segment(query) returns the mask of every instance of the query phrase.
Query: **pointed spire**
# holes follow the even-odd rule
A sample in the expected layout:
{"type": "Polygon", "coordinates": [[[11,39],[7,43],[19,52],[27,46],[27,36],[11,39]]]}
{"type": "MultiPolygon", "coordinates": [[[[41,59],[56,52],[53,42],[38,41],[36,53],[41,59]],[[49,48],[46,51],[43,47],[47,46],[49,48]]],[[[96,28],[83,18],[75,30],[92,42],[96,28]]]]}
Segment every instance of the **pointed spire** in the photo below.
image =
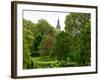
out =
{"type": "Polygon", "coordinates": [[[61,29],[60,26],[59,16],[58,19],[56,29],[60,29],[59,30],[61,29]]]}

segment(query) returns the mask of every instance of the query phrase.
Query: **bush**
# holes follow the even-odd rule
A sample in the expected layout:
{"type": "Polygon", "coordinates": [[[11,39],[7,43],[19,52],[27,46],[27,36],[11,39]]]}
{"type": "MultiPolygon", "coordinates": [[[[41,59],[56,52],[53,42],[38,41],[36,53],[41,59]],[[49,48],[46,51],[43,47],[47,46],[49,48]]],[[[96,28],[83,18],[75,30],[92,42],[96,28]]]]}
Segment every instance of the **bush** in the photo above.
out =
{"type": "Polygon", "coordinates": [[[33,61],[33,66],[34,64],[33,68],[50,68],[59,67],[60,65],[61,64],[57,61],[46,61],[48,62],[40,61],[35,61],[37,62],[33,61]]]}

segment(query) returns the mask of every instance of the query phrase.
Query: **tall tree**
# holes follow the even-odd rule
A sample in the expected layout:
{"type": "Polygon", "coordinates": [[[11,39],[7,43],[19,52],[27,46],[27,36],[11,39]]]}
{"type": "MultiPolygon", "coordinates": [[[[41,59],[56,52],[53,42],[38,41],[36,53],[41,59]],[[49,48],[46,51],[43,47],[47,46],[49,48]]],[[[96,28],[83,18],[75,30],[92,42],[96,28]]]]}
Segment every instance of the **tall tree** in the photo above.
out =
{"type": "Polygon", "coordinates": [[[34,52],[38,52],[39,50],[39,46],[43,39],[43,35],[41,33],[37,33],[37,35],[35,35],[35,37],[33,41],[33,43],[30,49],[32,54],[33,51],[34,52]]]}
{"type": "Polygon", "coordinates": [[[53,52],[54,50],[53,55],[56,59],[57,58],[58,61],[64,61],[65,60],[66,61],[68,59],[70,51],[70,35],[69,34],[64,32],[65,31],[63,31],[59,32],[59,33],[56,37],[55,46],[54,44],[54,48],[53,52]]]}
{"type": "Polygon", "coordinates": [[[80,37],[80,44],[81,42],[80,49],[80,53],[79,62],[77,62],[83,65],[90,65],[91,59],[91,34],[90,30],[91,32],[90,27],[90,23],[88,23],[88,24],[84,26],[87,28],[82,29],[80,37]]]}
{"type": "Polygon", "coordinates": [[[38,20],[38,22],[36,24],[35,30],[35,34],[40,33],[44,35],[48,35],[50,33],[54,34],[54,32],[55,30],[53,26],[48,23],[49,22],[43,19],[42,19],[38,20]]]}
{"type": "Polygon", "coordinates": [[[80,33],[80,32],[84,27],[85,29],[85,25],[89,23],[90,23],[90,14],[86,13],[70,13],[66,16],[65,23],[65,31],[70,33],[70,35],[71,33],[73,37],[74,36],[79,33],[80,33]]]}
{"type": "Polygon", "coordinates": [[[43,45],[45,44],[45,48],[47,44],[48,45],[50,44],[48,42],[50,38],[49,37],[50,34],[53,38],[55,35],[55,31],[54,27],[53,27],[48,23],[49,22],[43,19],[41,19],[39,20],[38,21],[36,24],[34,32],[35,36],[33,42],[33,46],[32,44],[31,50],[32,52],[37,51],[41,53],[44,52],[43,54],[48,53],[47,51],[49,51],[45,49],[45,53],[43,49],[44,47],[43,45]],[[40,49],[42,50],[39,50],[40,49]]]}
{"type": "Polygon", "coordinates": [[[50,57],[52,52],[53,44],[54,46],[55,38],[51,35],[50,34],[46,36],[41,43],[39,47],[42,58],[43,56],[46,57],[44,56],[49,56],[50,57]]]}
{"type": "Polygon", "coordinates": [[[34,33],[32,31],[34,27],[34,23],[30,22],[32,21],[26,20],[24,18],[23,23],[23,67],[24,69],[28,69],[32,67],[30,66],[31,64],[31,58],[30,53],[31,55],[30,51],[30,48],[32,44],[32,42],[34,38],[34,33]]]}
{"type": "Polygon", "coordinates": [[[90,36],[91,32],[90,29],[91,31],[91,24],[90,26],[91,22],[91,19],[90,14],[86,13],[68,13],[70,14],[66,16],[65,23],[65,32],[69,32],[67,33],[71,34],[72,38],[71,39],[71,43],[70,47],[71,45],[71,50],[72,56],[70,56],[74,58],[71,58],[79,64],[77,65],[86,65],[90,64],[90,54],[91,56],[90,52],[91,48],[90,46],[91,40],[91,34],[90,36]]]}

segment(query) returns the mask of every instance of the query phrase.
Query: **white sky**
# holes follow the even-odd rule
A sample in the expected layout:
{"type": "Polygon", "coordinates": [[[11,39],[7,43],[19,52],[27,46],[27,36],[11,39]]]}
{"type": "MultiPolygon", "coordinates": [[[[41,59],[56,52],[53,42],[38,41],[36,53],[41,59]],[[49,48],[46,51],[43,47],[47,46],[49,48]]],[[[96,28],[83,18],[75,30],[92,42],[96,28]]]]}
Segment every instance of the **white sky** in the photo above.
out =
{"type": "Polygon", "coordinates": [[[64,26],[65,16],[69,14],[70,13],[65,13],[55,12],[51,12],[37,11],[30,11],[24,10],[23,15],[24,19],[30,20],[35,23],[37,23],[39,19],[44,19],[48,21],[52,26],[56,27],[58,18],[59,18],[61,29],[61,30],[65,30],[64,29],[65,24],[64,26]]]}

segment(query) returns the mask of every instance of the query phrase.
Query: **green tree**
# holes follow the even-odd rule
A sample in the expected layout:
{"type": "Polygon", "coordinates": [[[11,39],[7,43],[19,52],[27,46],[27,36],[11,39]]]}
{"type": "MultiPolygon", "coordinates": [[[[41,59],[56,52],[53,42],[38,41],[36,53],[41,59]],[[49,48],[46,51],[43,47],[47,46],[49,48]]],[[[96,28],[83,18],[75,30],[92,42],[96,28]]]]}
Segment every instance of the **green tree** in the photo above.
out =
{"type": "Polygon", "coordinates": [[[30,53],[31,55],[30,50],[30,48],[32,44],[32,42],[34,38],[34,33],[32,31],[34,28],[34,23],[30,22],[32,21],[26,20],[24,18],[23,23],[23,68],[26,69],[30,69],[31,67],[31,58],[30,53]]]}
{"type": "MultiPolygon", "coordinates": [[[[28,20],[25,20],[24,18],[23,23],[23,37],[27,42],[28,40],[28,44],[30,48],[31,47],[34,37],[34,32],[33,31],[35,27],[35,24],[28,20]]],[[[23,43],[24,43],[24,42],[23,41],[23,43]]]]}
{"type": "Polygon", "coordinates": [[[66,16],[65,23],[65,32],[68,32],[71,36],[71,41],[70,39],[71,45],[70,44],[71,48],[71,59],[72,61],[76,61],[78,64],[79,65],[86,65],[90,64],[90,54],[91,56],[90,52],[91,48],[90,46],[91,38],[91,34],[90,36],[91,32],[90,29],[91,31],[90,25],[91,27],[90,22],[91,24],[90,20],[91,20],[90,14],[86,13],[70,13],[70,14],[66,16]]]}
{"type": "Polygon", "coordinates": [[[31,51],[31,53],[35,51],[36,52],[40,51],[39,50],[39,46],[43,39],[43,35],[40,34],[42,33],[37,33],[37,34],[34,39],[33,42],[33,43],[30,49],[31,51]]]}
{"type": "Polygon", "coordinates": [[[48,34],[50,35],[47,35],[41,43],[39,47],[40,49],[40,53],[42,57],[49,56],[50,58],[52,50],[54,43],[55,39],[52,35],[48,34]]]}
{"type": "Polygon", "coordinates": [[[54,51],[52,56],[53,56],[59,61],[66,61],[68,58],[70,51],[70,35],[69,34],[64,32],[65,31],[61,31],[56,37],[55,45],[54,46],[54,50],[52,51],[54,51]]]}
{"type": "Polygon", "coordinates": [[[80,63],[82,65],[90,65],[91,59],[90,61],[91,57],[91,35],[90,28],[90,24],[85,25],[86,29],[85,27],[81,32],[80,38],[81,42],[79,43],[81,43],[80,48],[80,53],[79,62],[77,63],[80,63]]]}
{"type": "Polygon", "coordinates": [[[79,33],[80,33],[81,29],[86,28],[84,26],[89,23],[90,23],[90,14],[86,13],[71,13],[67,15],[65,21],[65,31],[68,32],[73,36],[74,36],[79,33]]]}
{"type": "Polygon", "coordinates": [[[28,42],[24,39],[23,54],[23,69],[28,69],[32,66],[29,65],[31,65],[30,61],[31,63],[30,50],[28,44],[28,42]]]}
{"type": "Polygon", "coordinates": [[[40,33],[43,35],[47,35],[52,33],[53,36],[55,31],[55,30],[53,26],[48,23],[49,22],[43,19],[42,19],[38,20],[38,22],[36,24],[35,30],[35,34],[40,33]]]}
{"type": "Polygon", "coordinates": [[[34,51],[40,52],[40,54],[44,55],[44,54],[49,54],[50,52],[48,52],[48,51],[50,47],[48,47],[48,49],[46,48],[45,47],[48,45],[50,46],[50,43],[47,43],[51,40],[50,38],[55,36],[55,28],[50,25],[48,22],[49,22],[43,19],[38,20],[38,22],[36,23],[35,30],[34,30],[34,34],[35,34],[34,40],[33,40],[33,44],[31,48],[31,50],[33,53],[34,51]],[[51,37],[50,37],[51,36],[51,37]],[[45,48],[45,49],[44,49],[45,48]]]}

